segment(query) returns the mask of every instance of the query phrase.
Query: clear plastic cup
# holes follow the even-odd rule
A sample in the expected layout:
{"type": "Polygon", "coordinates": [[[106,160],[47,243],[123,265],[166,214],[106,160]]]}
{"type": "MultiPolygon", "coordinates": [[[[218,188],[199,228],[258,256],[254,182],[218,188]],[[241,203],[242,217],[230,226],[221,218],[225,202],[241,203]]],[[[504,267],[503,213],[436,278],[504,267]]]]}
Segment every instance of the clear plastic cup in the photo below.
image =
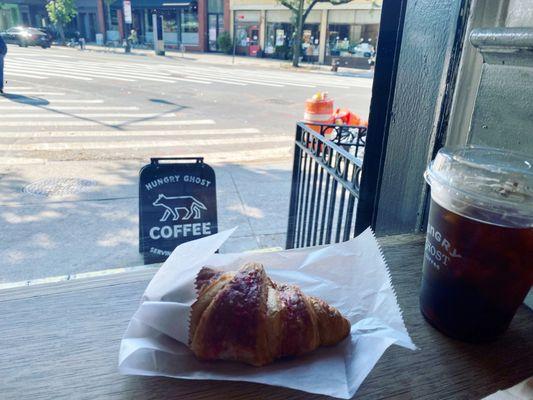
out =
{"type": "Polygon", "coordinates": [[[431,201],[427,231],[420,301],[421,312],[432,325],[449,336],[469,341],[479,341],[492,339],[507,329],[514,315],[533,284],[533,161],[531,156],[499,149],[478,147],[446,148],[440,150],[425,172],[425,179],[431,187],[431,201]]]}

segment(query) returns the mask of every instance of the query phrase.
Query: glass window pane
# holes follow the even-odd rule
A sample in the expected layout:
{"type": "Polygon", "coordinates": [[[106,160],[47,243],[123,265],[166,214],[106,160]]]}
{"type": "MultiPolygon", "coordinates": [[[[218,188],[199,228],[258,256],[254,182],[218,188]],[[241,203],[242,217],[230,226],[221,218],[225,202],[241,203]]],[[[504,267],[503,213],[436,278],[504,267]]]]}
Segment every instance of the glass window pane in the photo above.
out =
{"type": "Polygon", "coordinates": [[[208,13],[214,13],[221,14],[224,12],[223,5],[223,0],[208,0],[208,13]]]}
{"type": "Polygon", "coordinates": [[[199,43],[198,26],[198,18],[197,3],[193,2],[188,8],[184,9],[181,13],[181,40],[183,44],[196,45],[199,43]]]}

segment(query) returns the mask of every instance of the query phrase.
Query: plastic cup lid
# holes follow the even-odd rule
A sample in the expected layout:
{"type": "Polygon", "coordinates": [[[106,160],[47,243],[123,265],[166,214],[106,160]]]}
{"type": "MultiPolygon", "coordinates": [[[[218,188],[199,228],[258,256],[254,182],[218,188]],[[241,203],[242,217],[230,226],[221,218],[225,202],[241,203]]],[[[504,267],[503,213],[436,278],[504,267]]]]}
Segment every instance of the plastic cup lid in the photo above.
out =
{"type": "Polygon", "coordinates": [[[426,180],[432,189],[436,189],[435,185],[439,185],[454,196],[460,196],[465,203],[480,208],[497,213],[504,213],[510,216],[516,216],[523,220],[529,220],[533,225],[533,156],[511,151],[487,147],[470,146],[458,148],[441,148],[435,158],[429,165],[424,175],[426,180]]]}

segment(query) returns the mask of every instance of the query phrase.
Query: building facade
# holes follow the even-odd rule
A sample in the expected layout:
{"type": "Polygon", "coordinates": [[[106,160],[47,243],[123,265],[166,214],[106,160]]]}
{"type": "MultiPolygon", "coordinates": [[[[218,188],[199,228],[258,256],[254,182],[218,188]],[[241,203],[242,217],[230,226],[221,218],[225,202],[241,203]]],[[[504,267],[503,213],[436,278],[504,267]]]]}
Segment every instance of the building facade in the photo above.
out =
{"type": "Polygon", "coordinates": [[[0,2],[0,31],[11,27],[20,25],[41,27],[46,26],[48,20],[44,2],[40,0],[8,0],[4,2],[0,2]]]}
{"type": "MultiPolygon", "coordinates": [[[[186,50],[195,51],[218,51],[217,38],[221,33],[230,29],[229,13],[229,0],[132,0],[132,28],[136,31],[139,42],[149,44],[153,42],[153,14],[162,16],[163,39],[167,48],[179,48],[182,44],[186,50]]],[[[118,0],[110,6],[111,18],[104,18],[107,22],[107,40],[114,40],[125,37],[125,27],[122,14],[122,1],[118,0]]],[[[106,13],[105,6],[102,11],[106,13]]]]}
{"type": "MultiPolygon", "coordinates": [[[[237,54],[287,59],[292,57],[292,44],[294,37],[293,17],[291,11],[274,0],[131,0],[133,15],[132,27],[137,33],[139,41],[150,44],[153,40],[153,14],[162,15],[163,37],[166,48],[179,48],[182,44],[187,50],[198,51],[218,51],[217,39],[223,31],[235,38],[237,54]]],[[[330,63],[332,57],[351,60],[343,64],[368,65],[368,56],[377,42],[380,17],[380,1],[372,0],[354,0],[349,3],[336,6],[329,3],[317,3],[305,22],[302,40],[302,52],[304,61],[330,63]],[[367,47],[360,47],[363,42],[367,47]]],[[[111,16],[101,15],[100,19],[104,20],[107,26],[106,33],[107,40],[117,40],[126,37],[122,13],[122,1],[118,0],[111,5],[110,11],[101,6],[102,14],[110,12],[111,16]]]]}
{"type": "MultiPolygon", "coordinates": [[[[381,1],[365,0],[354,0],[349,3],[335,6],[329,3],[317,3],[306,19],[302,39],[302,53],[304,61],[324,63],[330,63],[332,57],[341,58],[348,60],[353,59],[352,64],[364,63],[368,66],[368,49],[375,47],[379,29],[381,1]],[[361,46],[362,42],[367,46],[361,46]]],[[[241,54],[256,55],[259,50],[261,56],[285,59],[291,58],[294,35],[293,16],[292,12],[275,0],[232,0],[230,6],[232,24],[231,29],[237,39],[237,51],[241,54]]]]}
{"type": "MultiPolygon", "coordinates": [[[[225,31],[235,40],[237,54],[285,59],[292,58],[292,45],[294,38],[293,14],[276,0],[131,0],[132,12],[132,28],[136,31],[138,43],[150,45],[153,41],[153,14],[161,17],[164,43],[167,48],[184,48],[189,51],[219,51],[217,39],[225,31]]],[[[302,54],[304,61],[330,64],[333,57],[345,60],[343,65],[360,66],[368,65],[368,56],[376,45],[380,18],[380,0],[354,0],[349,3],[336,6],[329,3],[317,3],[306,19],[302,37],[302,54]]],[[[98,33],[104,42],[120,41],[129,35],[124,21],[122,0],[76,0],[78,14],[66,28],[67,37],[75,36],[77,32],[89,42],[95,41],[98,33]]],[[[44,0],[8,0],[0,5],[0,30],[19,25],[42,27],[49,24],[44,0]]]]}
{"type": "MultiPolygon", "coordinates": [[[[50,23],[45,6],[47,2],[40,0],[8,0],[4,3],[0,3],[0,31],[16,26],[47,27],[50,23]]],[[[87,41],[91,41],[95,40],[95,35],[98,31],[97,16],[97,4],[95,0],[76,0],[76,6],[78,13],[70,23],[65,28],[65,32],[68,38],[74,36],[78,31],[81,37],[85,37],[87,41]]]]}

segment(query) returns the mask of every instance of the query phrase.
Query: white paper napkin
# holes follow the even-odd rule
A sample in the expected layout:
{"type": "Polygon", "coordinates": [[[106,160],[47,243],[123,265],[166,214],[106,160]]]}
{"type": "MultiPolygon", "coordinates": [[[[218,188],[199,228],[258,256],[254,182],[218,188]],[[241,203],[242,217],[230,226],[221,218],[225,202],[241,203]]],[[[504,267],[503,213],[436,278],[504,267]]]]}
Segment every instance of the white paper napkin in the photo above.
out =
{"type": "Polygon", "coordinates": [[[143,296],[143,301],[134,315],[122,339],[119,358],[119,371],[124,374],[175,377],[173,378],[247,381],[286,387],[341,398],[351,398],[387,348],[393,343],[414,350],[414,345],[405,327],[385,262],[373,233],[369,228],[356,238],[343,243],[320,247],[265,253],[214,254],[233,232],[233,229],[178,246],[150,282],[143,296]],[[248,261],[263,263],[268,275],[277,282],[296,284],[308,295],[317,296],[339,309],[352,324],[350,336],[336,346],[323,348],[304,356],[282,360],[261,368],[230,362],[199,362],[187,346],[190,307],[195,300],[194,280],[200,268],[207,265],[222,270],[235,270],[248,261]]]}

